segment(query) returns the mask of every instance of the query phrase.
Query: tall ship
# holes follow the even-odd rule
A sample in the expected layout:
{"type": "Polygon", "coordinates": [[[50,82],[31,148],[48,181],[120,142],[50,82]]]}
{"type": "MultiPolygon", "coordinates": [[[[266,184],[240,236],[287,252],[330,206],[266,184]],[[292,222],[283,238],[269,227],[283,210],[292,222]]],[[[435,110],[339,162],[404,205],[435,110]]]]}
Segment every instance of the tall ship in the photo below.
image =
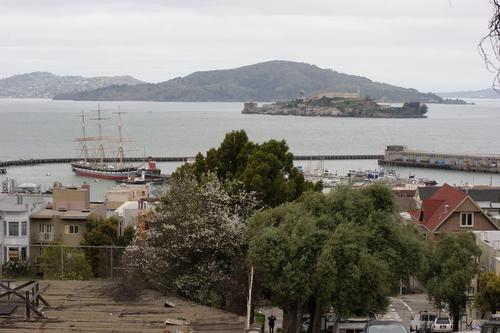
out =
{"type": "Polygon", "coordinates": [[[137,174],[140,166],[126,165],[123,146],[124,140],[122,133],[122,122],[121,115],[124,113],[120,111],[116,112],[118,116],[118,137],[103,136],[103,132],[102,121],[110,118],[103,118],[100,107],[97,108],[97,118],[92,119],[97,121],[97,136],[88,136],[85,118],[87,117],[82,113],[81,117],[82,121],[81,137],[74,140],[81,143],[81,160],[71,163],[72,170],[78,175],[82,176],[106,179],[115,180],[125,180],[137,174]],[[116,143],[118,146],[115,151],[116,143]]]}

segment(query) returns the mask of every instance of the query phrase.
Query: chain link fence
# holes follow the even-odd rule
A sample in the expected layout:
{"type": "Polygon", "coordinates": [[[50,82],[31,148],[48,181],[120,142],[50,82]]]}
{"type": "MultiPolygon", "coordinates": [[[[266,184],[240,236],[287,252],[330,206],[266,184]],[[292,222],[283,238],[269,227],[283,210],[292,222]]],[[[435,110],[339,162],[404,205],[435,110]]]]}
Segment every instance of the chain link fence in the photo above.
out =
{"type": "Polygon", "coordinates": [[[1,266],[0,279],[12,278],[33,277],[45,279],[62,279],[77,280],[100,279],[113,279],[120,275],[124,270],[122,261],[125,247],[119,246],[76,246],[54,245],[30,245],[28,260],[24,261],[8,261],[1,266]]]}

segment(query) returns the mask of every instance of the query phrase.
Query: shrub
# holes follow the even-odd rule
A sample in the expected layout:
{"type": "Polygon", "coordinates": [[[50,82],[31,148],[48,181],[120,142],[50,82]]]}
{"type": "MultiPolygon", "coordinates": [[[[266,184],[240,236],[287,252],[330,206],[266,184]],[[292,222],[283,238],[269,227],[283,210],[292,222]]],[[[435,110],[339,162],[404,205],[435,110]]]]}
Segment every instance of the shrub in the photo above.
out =
{"type": "Polygon", "coordinates": [[[2,270],[4,278],[5,277],[10,277],[12,278],[31,275],[32,272],[31,267],[29,261],[23,260],[10,260],[2,265],[2,270]]]}
{"type": "Polygon", "coordinates": [[[85,280],[93,277],[92,270],[90,263],[87,259],[82,251],[78,250],[74,250],[67,248],[63,250],[63,247],[56,246],[45,248],[40,259],[41,269],[44,274],[44,277],[51,279],[76,280],[85,280]],[[61,267],[61,256],[63,259],[63,267],[61,267]],[[60,253],[64,250],[63,254],[60,253]]]}

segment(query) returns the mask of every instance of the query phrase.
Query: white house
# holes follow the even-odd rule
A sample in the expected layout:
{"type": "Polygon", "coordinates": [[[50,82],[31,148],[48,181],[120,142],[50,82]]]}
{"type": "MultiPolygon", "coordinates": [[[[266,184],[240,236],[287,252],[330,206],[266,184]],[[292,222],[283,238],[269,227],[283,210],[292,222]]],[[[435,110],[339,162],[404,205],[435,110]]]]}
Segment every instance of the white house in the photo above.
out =
{"type": "Polygon", "coordinates": [[[2,264],[10,260],[18,259],[25,260],[29,258],[30,230],[30,215],[34,212],[44,207],[45,203],[41,195],[7,194],[0,194],[0,263],[2,264]]]}

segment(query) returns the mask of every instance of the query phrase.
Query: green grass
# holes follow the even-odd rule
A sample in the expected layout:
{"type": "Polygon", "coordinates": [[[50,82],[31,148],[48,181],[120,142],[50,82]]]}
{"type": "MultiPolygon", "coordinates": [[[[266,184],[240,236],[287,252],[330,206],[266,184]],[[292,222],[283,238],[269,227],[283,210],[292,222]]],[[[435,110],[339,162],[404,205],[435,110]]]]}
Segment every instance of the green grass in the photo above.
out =
{"type": "Polygon", "coordinates": [[[255,313],[254,317],[255,323],[259,324],[261,328],[262,332],[264,332],[266,318],[264,314],[260,313],[255,313]]]}

